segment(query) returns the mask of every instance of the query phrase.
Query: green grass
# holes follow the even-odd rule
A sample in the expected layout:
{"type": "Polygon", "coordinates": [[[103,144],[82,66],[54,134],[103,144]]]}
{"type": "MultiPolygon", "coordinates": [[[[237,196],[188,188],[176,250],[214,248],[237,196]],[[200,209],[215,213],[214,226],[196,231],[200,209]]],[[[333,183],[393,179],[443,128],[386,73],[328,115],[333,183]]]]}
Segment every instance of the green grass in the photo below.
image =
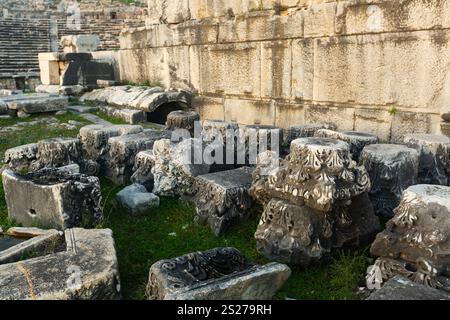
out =
{"type": "MultiPolygon", "coordinates": [[[[98,228],[112,228],[117,248],[123,295],[125,299],[144,299],[145,287],[150,266],[156,261],[182,255],[189,252],[208,249],[221,246],[232,246],[237,248],[252,260],[258,263],[267,263],[265,259],[257,253],[254,235],[259,219],[260,212],[255,212],[253,217],[234,228],[224,235],[217,238],[208,227],[195,224],[193,220],[195,211],[193,207],[183,201],[171,198],[162,198],[160,207],[144,215],[132,217],[115,205],[115,195],[122,188],[113,185],[108,179],[101,178],[104,214],[104,221],[98,228]]],[[[354,288],[363,277],[368,264],[368,249],[352,253],[348,252],[338,254],[330,262],[304,268],[292,267],[293,273],[291,277],[275,298],[279,299],[355,299],[354,288]]],[[[8,148],[52,137],[73,137],[77,135],[77,130],[70,131],[50,128],[43,126],[30,126],[16,133],[0,134],[0,158],[3,158],[4,151],[8,148]]],[[[0,185],[0,225],[5,229],[15,224],[7,219],[7,210],[2,185],[0,185]]],[[[84,119],[69,113],[55,117],[62,121],[74,120],[86,123],[84,119]]],[[[0,126],[10,125],[20,121],[30,121],[38,117],[34,117],[24,120],[14,119],[0,120],[0,126]]],[[[105,118],[101,112],[96,114],[105,118]]]]}

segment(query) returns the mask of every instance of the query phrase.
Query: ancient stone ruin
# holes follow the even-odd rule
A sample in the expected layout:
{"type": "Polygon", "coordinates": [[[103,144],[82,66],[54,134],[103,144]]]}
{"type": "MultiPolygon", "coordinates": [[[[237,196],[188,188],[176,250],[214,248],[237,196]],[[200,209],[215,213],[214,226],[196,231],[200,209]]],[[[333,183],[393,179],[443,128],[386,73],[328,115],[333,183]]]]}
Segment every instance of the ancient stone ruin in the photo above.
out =
{"type": "Polygon", "coordinates": [[[173,259],[159,261],[150,268],[149,278],[146,293],[148,299],[153,300],[262,300],[271,299],[275,293],[283,284],[290,275],[291,271],[285,264],[271,263],[264,265],[256,265],[252,263],[235,248],[217,248],[202,252],[197,252],[173,259]]]}
{"type": "MultiPolygon", "coordinates": [[[[0,299],[121,299],[118,255],[127,281],[148,276],[145,297],[150,300],[252,300],[322,296],[301,282],[310,270],[332,277],[352,278],[354,288],[335,288],[334,282],[325,290],[339,290],[338,297],[377,300],[450,300],[450,41],[450,1],[233,0],[229,1],[167,0],[112,1],[108,0],[3,0],[0,4],[0,147],[1,153],[0,224],[0,299]],[[356,258],[342,271],[343,256],[356,258]],[[357,264],[358,274],[345,275],[357,264]]],[[[125,298],[144,296],[143,284],[126,283],[125,298]]]]}

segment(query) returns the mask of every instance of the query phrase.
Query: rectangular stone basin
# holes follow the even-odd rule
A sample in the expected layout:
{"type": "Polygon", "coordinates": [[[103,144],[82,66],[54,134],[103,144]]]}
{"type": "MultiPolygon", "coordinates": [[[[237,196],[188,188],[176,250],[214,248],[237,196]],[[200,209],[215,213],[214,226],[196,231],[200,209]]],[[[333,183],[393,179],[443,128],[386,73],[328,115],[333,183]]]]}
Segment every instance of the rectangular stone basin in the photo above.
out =
{"type": "Polygon", "coordinates": [[[12,247],[21,243],[29,239],[30,238],[23,238],[15,237],[7,235],[1,235],[0,233],[0,252],[1,252],[12,247]]]}

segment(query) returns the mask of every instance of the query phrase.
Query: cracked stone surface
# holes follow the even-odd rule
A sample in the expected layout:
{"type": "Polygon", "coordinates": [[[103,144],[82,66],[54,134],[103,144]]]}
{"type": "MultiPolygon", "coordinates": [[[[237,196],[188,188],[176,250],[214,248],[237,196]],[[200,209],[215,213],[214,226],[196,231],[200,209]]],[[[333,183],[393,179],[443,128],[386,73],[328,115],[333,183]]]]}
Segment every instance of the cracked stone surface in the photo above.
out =
{"type": "Polygon", "coordinates": [[[0,299],[5,300],[97,300],[120,299],[120,280],[115,245],[111,229],[98,229],[90,230],[74,228],[66,230],[64,238],[66,247],[64,251],[7,264],[0,265],[0,299]]]}
{"type": "Polygon", "coordinates": [[[9,218],[25,226],[32,226],[36,225],[47,228],[54,228],[60,230],[75,227],[93,227],[102,220],[103,216],[101,206],[101,192],[98,178],[51,168],[46,168],[21,176],[7,169],[2,173],[2,177],[9,218]]]}
{"type": "Polygon", "coordinates": [[[248,190],[251,186],[252,178],[251,174],[253,170],[249,166],[236,169],[197,176],[194,181],[193,187],[194,193],[192,200],[196,207],[196,221],[208,223],[216,235],[222,234],[243,219],[249,216],[252,203],[250,196],[248,194],[248,190]]]}
{"type": "Polygon", "coordinates": [[[433,185],[416,185],[408,188],[404,193],[400,204],[395,210],[395,216],[387,222],[385,230],[378,235],[371,247],[371,253],[378,258],[372,270],[374,274],[368,274],[368,281],[379,281],[383,282],[397,275],[406,277],[416,282],[436,288],[450,289],[450,208],[450,187],[433,185]],[[375,271],[379,272],[380,279],[376,279],[375,271]]]}
{"type": "Polygon", "coordinates": [[[172,259],[157,261],[150,269],[146,293],[148,300],[262,300],[271,299],[289,277],[291,272],[288,266],[277,263],[271,263],[264,265],[257,265],[252,263],[235,248],[216,248],[207,251],[191,253],[184,256],[172,259]]]}
{"type": "Polygon", "coordinates": [[[402,194],[404,190],[413,185],[417,184],[418,180],[419,156],[417,151],[402,145],[386,144],[374,144],[365,147],[361,154],[361,164],[365,167],[369,174],[371,182],[371,188],[369,194],[375,209],[376,214],[382,216],[390,218],[394,215],[393,210],[399,205],[402,194]]]}
{"type": "Polygon", "coordinates": [[[449,177],[450,173],[450,138],[442,135],[424,134],[409,134],[404,137],[404,144],[411,148],[416,149],[419,153],[419,183],[428,184],[449,185],[450,183],[449,177]]]}
{"type": "Polygon", "coordinates": [[[151,88],[147,87],[118,86],[117,86],[94,90],[85,94],[81,97],[80,101],[91,101],[104,103],[108,105],[141,110],[147,112],[152,112],[164,104],[175,102],[190,106],[192,101],[192,97],[191,93],[182,90],[178,91],[174,90],[170,90],[166,91],[159,87],[155,87],[151,88]]]}

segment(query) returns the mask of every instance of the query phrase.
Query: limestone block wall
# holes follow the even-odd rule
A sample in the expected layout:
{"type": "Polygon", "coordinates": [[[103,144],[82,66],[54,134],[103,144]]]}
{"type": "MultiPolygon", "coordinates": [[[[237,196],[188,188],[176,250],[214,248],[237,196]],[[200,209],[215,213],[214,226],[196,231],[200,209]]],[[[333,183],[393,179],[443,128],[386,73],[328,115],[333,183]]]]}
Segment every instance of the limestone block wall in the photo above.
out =
{"type": "Polygon", "coordinates": [[[271,124],[286,128],[290,125],[308,122],[333,122],[342,130],[357,130],[377,133],[383,141],[400,141],[404,134],[412,132],[440,132],[440,108],[450,103],[450,0],[350,0],[346,1],[308,0],[149,0],[149,14],[146,27],[125,29],[120,36],[119,66],[122,79],[138,83],[148,81],[170,87],[181,87],[195,91],[197,95],[196,104],[203,118],[231,120],[244,124],[271,124]]]}

